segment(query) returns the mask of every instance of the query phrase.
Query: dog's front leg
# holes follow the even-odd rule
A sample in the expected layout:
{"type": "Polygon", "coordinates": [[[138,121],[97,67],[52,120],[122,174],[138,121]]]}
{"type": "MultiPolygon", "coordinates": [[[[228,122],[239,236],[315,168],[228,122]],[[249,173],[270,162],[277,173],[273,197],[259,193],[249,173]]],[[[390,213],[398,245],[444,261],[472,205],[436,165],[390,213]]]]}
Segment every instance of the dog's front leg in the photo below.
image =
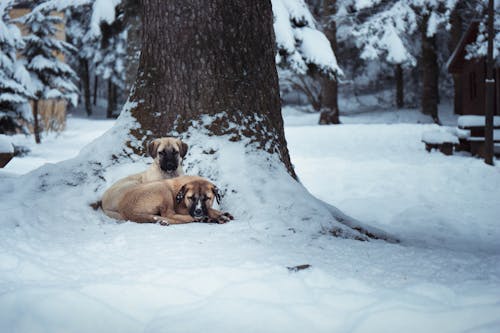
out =
{"type": "Polygon", "coordinates": [[[160,211],[162,219],[163,219],[167,220],[169,224],[183,224],[187,223],[196,222],[194,218],[191,215],[181,214],[176,213],[173,209],[167,209],[160,209],[160,211]]]}
{"type": "Polygon", "coordinates": [[[234,218],[230,213],[226,212],[222,212],[212,208],[208,208],[208,215],[210,219],[210,222],[214,222],[216,223],[223,224],[229,222],[229,221],[234,219],[234,218]]]}

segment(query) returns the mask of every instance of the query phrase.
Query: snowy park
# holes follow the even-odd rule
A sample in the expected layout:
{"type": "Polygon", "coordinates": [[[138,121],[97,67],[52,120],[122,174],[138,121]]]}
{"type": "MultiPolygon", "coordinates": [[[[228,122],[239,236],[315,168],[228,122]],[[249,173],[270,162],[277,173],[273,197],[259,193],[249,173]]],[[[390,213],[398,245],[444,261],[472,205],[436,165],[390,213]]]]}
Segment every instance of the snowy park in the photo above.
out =
{"type": "MultiPolygon", "coordinates": [[[[313,195],[341,209],[347,214],[389,233],[401,241],[397,245],[381,241],[362,242],[325,235],[315,221],[293,221],[282,219],[273,212],[264,212],[254,215],[235,213],[236,220],[224,225],[193,224],[165,227],[149,224],[119,223],[88,207],[95,193],[69,187],[62,194],[35,188],[39,178],[52,167],[44,162],[60,164],[67,158],[79,159],[78,150],[113,125],[112,121],[69,117],[67,131],[58,137],[47,137],[41,146],[32,145],[32,156],[15,159],[0,173],[2,224],[0,322],[3,331],[22,332],[195,332],[201,329],[249,332],[259,331],[324,332],[497,332],[499,324],[500,268],[499,224],[500,170],[469,156],[446,156],[434,151],[427,154],[420,139],[421,133],[434,127],[429,117],[424,125],[413,122],[417,110],[402,111],[398,120],[387,118],[380,124],[378,114],[340,117],[345,124],[332,127],[321,127],[313,122],[313,115],[286,108],[285,113],[286,137],[301,182],[313,195]],[[308,264],[310,268],[295,272],[287,268],[308,264]]],[[[248,179],[233,180],[236,188],[246,186],[248,179]]],[[[258,205],[259,198],[245,198],[249,206],[258,205]]],[[[124,173],[144,167],[132,165],[124,173]]]]}
{"type": "Polygon", "coordinates": [[[157,332],[247,332],[390,333],[395,332],[498,333],[500,329],[500,111],[500,2],[491,0],[258,0],[254,1],[52,0],[1,0],[0,9],[0,332],[18,333],[157,332]]]}

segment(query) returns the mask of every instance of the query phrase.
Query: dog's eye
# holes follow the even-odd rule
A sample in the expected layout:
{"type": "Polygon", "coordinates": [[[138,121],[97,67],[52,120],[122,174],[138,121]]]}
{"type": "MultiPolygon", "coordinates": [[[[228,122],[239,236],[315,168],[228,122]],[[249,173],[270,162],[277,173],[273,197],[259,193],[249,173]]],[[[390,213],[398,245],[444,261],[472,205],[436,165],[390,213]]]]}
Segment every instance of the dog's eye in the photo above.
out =
{"type": "Polygon", "coordinates": [[[175,155],[176,155],[180,152],[174,150],[173,153],[175,155]]]}
{"type": "Polygon", "coordinates": [[[188,200],[193,201],[194,200],[194,196],[190,196],[186,198],[188,198],[188,200]]]}
{"type": "Polygon", "coordinates": [[[165,151],[159,151],[158,154],[160,155],[164,155],[165,153],[165,151]]]}

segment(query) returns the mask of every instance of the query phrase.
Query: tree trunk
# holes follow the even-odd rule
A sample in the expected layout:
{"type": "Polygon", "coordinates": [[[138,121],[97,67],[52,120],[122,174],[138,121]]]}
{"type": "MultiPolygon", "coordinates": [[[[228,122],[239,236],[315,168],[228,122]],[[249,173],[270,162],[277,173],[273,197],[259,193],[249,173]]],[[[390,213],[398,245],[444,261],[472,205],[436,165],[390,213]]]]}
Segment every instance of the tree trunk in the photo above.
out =
{"type": "Polygon", "coordinates": [[[422,53],[421,57],[422,77],[422,82],[423,86],[422,88],[421,105],[423,113],[431,116],[435,123],[440,124],[438,114],[439,94],[438,90],[439,70],[437,61],[436,46],[436,39],[435,35],[431,37],[427,36],[427,30],[429,17],[428,15],[423,18],[421,31],[422,39],[422,53]]]}
{"type": "MultiPolygon", "coordinates": [[[[322,110],[320,115],[319,124],[340,124],[339,116],[338,97],[338,84],[337,77],[333,78],[323,78],[322,83],[322,110]]],[[[324,26],[324,31],[325,35],[328,39],[335,54],[337,54],[336,22],[331,18],[335,15],[337,10],[336,5],[336,0],[325,0],[323,4],[323,17],[329,20],[324,26]]]]}
{"type": "MultiPolygon", "coordinates": [[[[275,66],[275,53],[271,3],[267,1],[232,1],[216,0],[208,2],[203,0],[175,1],[143,0],[143,44],[135,89],[130,101],[137,104],[130,111],[141,127],[132,131],[133,136],[141,141],[174,133],[184,133],[193,122],[207,115],[212,116],[212,122],[207,127],[208,132],[216,136],[228,135],[230,141],[248,140],[259,148],[273,154],[278,154],[291,176],[296,177],[290,159],[284,134],[277,74],[275,66]]],[[[143,149],[135,147],[136,152],[143,149]]]]}
{"type": "Polygon", "coordinates": [[[396,90],[396,106],[399,110],[400,109],[404,107],[404,82],[403,69],[401,64],[396,64],[395,70],[396,90]]]}
{"type": "Polygon", "coordinates": [[[99,83],[98,77],[96,74],[94,77],[94,94],[93,103],[95,107],[97,104],[98,85],[99,83]]]}
{"type": "Polygon", "coordinates": [[[84,103],[87,115],[87,116],[91,116],[92,114],[91,96],[90,87],[90,81],[89,64],[87,59],[80,58],[80,63],[82,70],[82,75],[81,77],[83,86],[84,94],[84,103]]]}
{"type": "Polygon", "coordinates": [[[39,100],[34,100],[33,112],[34,122],[34,131],[35,141],[38,145],[39,144],[41,143],[40,133],[39,118],[39,100]]]}
{"type": "Polygon", "coordinates": [[[111,79],[109,79],[108,82],[108,98],[107,113],[106,117],[109,118],[114,118],[113,114],[116,108],[116,98],[117,100],[116,87],[114,83],[113,83],[111,79]]]}
{"type": "MultiPolygon", "coordinates": [[[[463,1],[459,1],[454,9],[451,14],[450,18],[451,28],[450,34],[449,49],[451,55],[458,45],[462,36],[463,31],[462,27],[464,22],[460,13],[464,8],[463,1]]],[[[454,87],[454,114],[463,114],[462,93],[462,82],[459,74],[452,74],[453,81],[454,87]]]]}

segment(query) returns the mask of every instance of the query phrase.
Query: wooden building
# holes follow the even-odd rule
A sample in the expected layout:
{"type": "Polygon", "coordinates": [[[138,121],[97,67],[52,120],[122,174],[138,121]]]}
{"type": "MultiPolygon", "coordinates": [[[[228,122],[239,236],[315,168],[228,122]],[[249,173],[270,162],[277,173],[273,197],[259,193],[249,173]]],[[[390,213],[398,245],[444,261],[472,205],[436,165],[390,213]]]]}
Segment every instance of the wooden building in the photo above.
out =
{"type": "MultiPolygon", "coordinates": [[[[472,43],[476,40],[478,33],[480,21],[473,21],[463,35],[459,43],[450,58],[447,64],[448,71],[455,76],[455,84],[459,86],[456,87],[454,100],[456,113],[464,115],[485,115],[485,102],[486,86],[485,82],[486,74],[486,57],[470,59],[466,59],[466,46],[472,43]]],[[[496,64],[495,69],[496,88],[495,86],[495,115],[500,115],[500,67],[496,64]]]]}

